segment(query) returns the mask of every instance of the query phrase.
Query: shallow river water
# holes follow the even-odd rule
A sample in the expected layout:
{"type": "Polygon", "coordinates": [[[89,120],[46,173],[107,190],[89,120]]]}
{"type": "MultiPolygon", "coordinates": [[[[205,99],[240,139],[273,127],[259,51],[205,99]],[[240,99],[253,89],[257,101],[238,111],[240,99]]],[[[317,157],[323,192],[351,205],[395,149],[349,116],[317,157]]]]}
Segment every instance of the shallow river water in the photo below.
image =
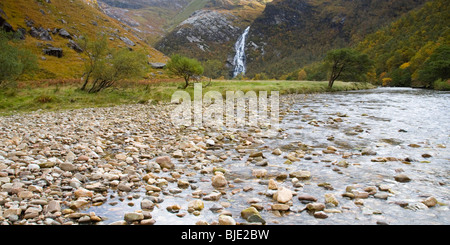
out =
{"type": "MultiPolygon", "coordinates": [[[[216,165],[227,170],[225,175],[231,185],[225,189],[220,201],[204,201],[205,207],[198,216],[186,212],[187,204],[194,199],[191,189],[180,189],[180,193],[166,193],[164,200],[155,207],[151,214],[157,225],[182,224],[194,224],[201,219],[209,223],[217,221],[219,214],[209,209],[214,206],[223,206],[239,222],[246,222],[240,216],[241,210],[247,208],[251,199],[262,207],[260,214],[267,224],[300,224],[450,224],[450,181],[450,93],[406,88],[379,88],[370,90],[292,96],[293,103],[279,104],[289,111],[283,117],[280,125],[283,130],[277,137],[264,139],[264,143],[256,148],[263,153],[268,166],[260,166],[247,156],[237,155],[233,145],[226,145],[221,149],[212,149],[208,151],[229,152],[232,156],[216,165]],[[283,186],[295,192],[288,212],[271,211],[271,205],[277,203],[270,196],[274,192],[267,189],[267,181],[298,170],[310,171],[311,178],[294,185],[290,177],[278,182],[278,186],[283,186]],[[318,219],[304,209],[306,204],[298,200],[297,195],[310,194],[323,203],[325,193],[332,193],[340,203],[334,207],[326,206],[328,218],[318,219]],[[362,192],[366,187],[374,187],[383,198],[372,196],[358,200],[342,196],[349,185],[362,192]],[[167,211],[166,207],[174,204],[180,205],[186,214],[182,218],[167,211]],[[439,202],[436,206],[428,208],[420,203],[431,195],[439,202]],[[286,154],[297,151],[299,160],[286,165],[286,154]],[[266,177],[257,178],[251,174],[256,169],[266,169],[266,177]],[[398,182],[393,177],[402,173],[410,178],[409,182],[398,182]],[[278,147],[283,155],[275,155],[271,152],[278,147]],[[328,146],[334,147],[337,151],[327,152],[328,146]],[[380,186],[390,190],[381,191],[380,186]]],[[[124,213],[139,210],[142,199],[147,197],[143,189],[122,197],[111,191],[106,203],[100,206],[93,206],[83,212],[93,212],[105,218],[101,225],[123,220],[124,213]]],[[[208,194],[214,189],[210,181],[211,175],[206,176],[191,169],[190,182],[208,194]]],[[[168,185],[166,190],[176,187],[176,182],[168,185]]]]}

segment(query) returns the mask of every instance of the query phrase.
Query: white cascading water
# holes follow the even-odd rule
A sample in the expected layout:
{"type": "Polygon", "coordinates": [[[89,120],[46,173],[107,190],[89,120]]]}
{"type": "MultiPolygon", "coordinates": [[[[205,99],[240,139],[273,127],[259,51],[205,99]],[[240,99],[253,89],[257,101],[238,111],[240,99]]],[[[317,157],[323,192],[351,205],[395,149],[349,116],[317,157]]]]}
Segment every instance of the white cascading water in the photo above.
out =
{"type": "Polygon", "coordinates": [[[244,32],[237,41],[235,45],[236,54],[235,55],[233,62],[234,66],[233,77],[235,77],[239,75],[240,74],[245,74],[246,70],[245,61],[245,48],[246,38],[248,34],[250,27],[249,25],[245,30],[244,32]]]}

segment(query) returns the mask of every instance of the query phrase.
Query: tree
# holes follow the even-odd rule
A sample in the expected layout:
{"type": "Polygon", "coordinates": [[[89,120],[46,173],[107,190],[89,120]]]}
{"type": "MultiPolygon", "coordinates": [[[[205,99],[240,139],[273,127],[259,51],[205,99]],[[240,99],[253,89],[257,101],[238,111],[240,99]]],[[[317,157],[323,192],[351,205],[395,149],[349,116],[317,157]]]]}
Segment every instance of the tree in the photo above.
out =
{"type": "Polygon", "coordinates": [[[143,76],[147,68],[147,61],[145,53],[138,51],[131,51],[126,48],[121,48],[123,49],[116,50],[111,53],[111,56],[105,59],[101,60],[91,74],[93,81],[92,85],[88,93],[96,93],[102,90],[110,87],[118,81],[126,79],[138,78],[143,76]]]}
{"type": "Polygon", "coordinates": [[[326,56],[325,60],[330,71],[329,83],[328,86],[330,90],[336,80],[341,77],[345,81],[364,81],[373,64],[373,63],[366,54],[362,54],[357,51],[353,49],[347,48],[343,48],[329,51],[326,56]]]}
{"type": "Polygon", "coordinates": [[[298,72],[297,76],[297,80],[300,81],[302,81],[306,79],[307,78],[307,74],[305,70],[303,69],[302,69],[298,72]]]}
{"type": "Polygon", "coordinates": [[[14,40],[12,35],[8,33],[1,31],[0,34],[0,84],[1,87],[7,81],[13,81],[17,80],[20,76],[24,74],[31,73],[38,68],[37,60],[36,56],[26,49],[20,48],[10,45],[9,41],[12,39],[14,40]]]}
{"type": "Polygon", "coordinates": [[[84,74],[85,78],[81,90],[86,90],[89,83],[92,83],[88,91],[90,93],[96,93],[101,91],[114,85],[117,81],[125,79],[136,78],[143,76],[147,66],[147,59],[145,53],[138,51],[131,51],[127,48],[119,49],[109,49],[106,37],[104,35],[98,37],[92,41],[85,37],[82,43],[83,48],[87,57],[84,62],[85,72],[84,74]]]}
{"type": "Polygon", "coordinates": [[[84,36],[82,40],[82,48],[87,57],[87,58],[84,62],[84,66],[85,70],[84,75],[85,76],[83,86],[79,89],[85,90],[91,76],[94,71],[98,69],[98,67],[106,57],[109,51],[108,49],[107,40],[105,35],[98,37],[93,41],[90,41],[88,37],[84,36]]]}
{"type": "Polygon", "coordinates": [[[189,81],[192,76],[198,76],[203,74],[204,70],[203,66],[202,66],[198,60],[192,59],[179,55],[174,55],[170,58],[172,59],[167,63],[166,68],[172,75],[183,77],[185,81],[185,84],[184,89],[186,89],[189,85],[189,81]]]}
{"type": "Polygon", "coordinates": [[[445,80],[450,78],[450,46],[446,45],[440,45],[429,58],[427,61],[425,61],[422,67],[418,73],[418,79],[421,81],[426,83],[427,87],[433,87],[434,82],[439,79],[445,80]]]}

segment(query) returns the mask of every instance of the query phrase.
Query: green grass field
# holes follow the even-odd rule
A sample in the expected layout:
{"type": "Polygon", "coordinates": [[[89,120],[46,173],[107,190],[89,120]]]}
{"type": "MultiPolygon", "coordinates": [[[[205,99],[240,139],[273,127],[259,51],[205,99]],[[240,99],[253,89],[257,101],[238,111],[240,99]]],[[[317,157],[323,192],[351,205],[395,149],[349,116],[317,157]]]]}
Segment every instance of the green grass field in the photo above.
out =
{"type": "MultiPolygon", "coordinates": [[[[180,81],[158,82],[141,81],[139,82],[123,82],[115,86],[96,94],[90,94],[84,91],[79,90],[78,84],[46,84],[38,86],[20,86],[20,88],[10,89],[0,91],[0,115],[8,115],[39,110],[61,110],[94,107],[101,107],[114,106],[123,104],[156,103],[159,101],[169,102],[174,92],[181,89],[184,82],[180,81]]],[[[219,91],[224,97],[227,91],[243,91],[244,93],[250,91],[279,91],[281,95],[286,94],[299,93],[303,94],[312,93],[328,92],[327,86],[327,82],[299,81],[246,81],[228,80],[226,81],[214,81],[208,86],[202,89],[203,94],[209,91],[219,91]]],[[[373,85],[362,83],[352,83],[336,82],[332,91],[341,91],[373,88],[373,85]]],[[[192,84],[185,90],[190,93],[193,99],[194,89],[192,84]]],[[[202,83],[206,85],[207,81],[202,83]]]]}

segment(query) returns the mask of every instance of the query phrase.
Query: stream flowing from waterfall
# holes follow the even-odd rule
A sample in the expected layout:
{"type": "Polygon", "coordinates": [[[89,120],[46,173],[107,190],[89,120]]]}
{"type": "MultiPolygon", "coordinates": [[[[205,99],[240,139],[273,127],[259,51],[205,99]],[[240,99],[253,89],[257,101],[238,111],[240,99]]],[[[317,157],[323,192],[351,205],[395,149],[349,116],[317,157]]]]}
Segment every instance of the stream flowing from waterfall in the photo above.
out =
{"type": "Polygon", "coordinates": [[[245,48],[246,38],[249,32],[250,28],[250,26],[248,26],[245,30],[243,34],[240,36],[235,45],[236,54],[235,55],[233,62],[234,66],[233,75],[234,78],[240,74],[245,74],[246,70],[245,61],[245,48]]]}

